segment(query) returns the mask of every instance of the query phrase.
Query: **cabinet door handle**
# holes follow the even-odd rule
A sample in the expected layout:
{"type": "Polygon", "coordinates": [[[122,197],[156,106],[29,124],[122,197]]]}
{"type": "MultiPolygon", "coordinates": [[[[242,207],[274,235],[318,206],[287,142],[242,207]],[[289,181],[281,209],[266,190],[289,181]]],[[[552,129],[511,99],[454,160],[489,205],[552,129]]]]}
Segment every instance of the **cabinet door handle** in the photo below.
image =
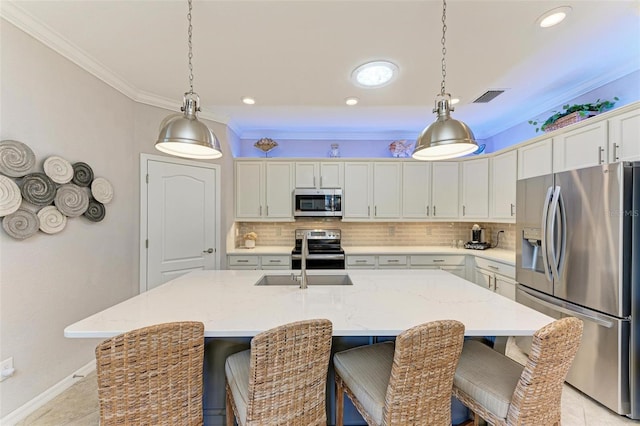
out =
{"type": "Polygon", "coordinates": [[[443,259],[433,259],[434,264],[435,263],[444,262],[446,261],[443,259]]]}
{"type": "Polygon", "coordinates": [[[266,216],[269,216],[269,207],[267,204],[266,209],[266,216]]]}
{"type": "Polygon", "coordinates": [[[370,216],[370,206],[368,206],[368,211],[367,216],[370,216]]]}
{"type": "Polygon", "coordinates": [[[314,175],[313,180],[313,185],[315,188],[316,184],[316,178],[314,175]]]}
{"type": "Polygon", "coordinates": [[[618,144],[614,143],[613,146],[613,155],[614,161],[619,161],[618,150],[620,147],[618,144]]]}
{"type": "Polygon", "coordinates": [[[466,214],[466,207],[465,205],[461,206],[463,207],[463,216],[467,215],[466,214]]]}
{"type": "Polygon", "coordinates": [[[377,206],[374,206],[374,216],[378,217],[377,216],[377,206]]]}
{"type": "Polygon", "coordinates": [[[259,216],[262,216],[262,206],[260,206],[259,209],[259,216]]]}
{"type": "Polygon", "coordinates": [[[270,263],[281,263],[281,260],[275,260],[271,259],[273,260],[269,260],[270,263]]]}
{"type": "Polygon", "coordinates": [[[426,216],[429,216],[429,211],[430,209],[428,204],[426,207],[426,216]]]}
{"type": "Polygon", "coordinates": [[[391,259],[387,260],[387,263],[397,263],[400,261],[397,259],[391,259]]]}
{"type": "Polygon", "coordinates": [[[354,262],[359,263],[365,263],[368,261],[364,260],[357,260],[354,262]]]}
{"type": "Polygon", "coordinates": [[[603,158],[604,148],[600,146],[599,148],[598,146],[598,155],[599,161],[598,159],[599,164],[603,164],[604,163],[603,158]]]}
{"type": "MultiPolygon", "coordinates": [[[[323,176],[320,176],[320,187],[324,186],[323,185],[323,176]]],[[[315,182],[314,183],[315,185],[315,182]]]]}
{"type": "Polygon", "coordinates": [[[436,207],[434,204],[433,209],[433,215],[435,218],[436,214],[436,207]]]}
{"type": "Polygon", "coordinates": [[[512,202],[510,205],[510,215],[513,216],[514,216],[514,208],[515,206],[512,202]]]}
{"type": "Polygon", "coordinates": [[[492,287],[492,278],[494,277],[490,276],[489,277],[489,287],[490,291],[492,287]]]}
{"type": "Polygon", "coordinates": [[[488,265],[489,268],[499,271],[499,267],[491,265],[488,265]]]}
{"type": "Polygon", "coordinates": [[[248,260],[246,259],[239,259],[238,258],[237,263],[248,263],[248,260]]]}

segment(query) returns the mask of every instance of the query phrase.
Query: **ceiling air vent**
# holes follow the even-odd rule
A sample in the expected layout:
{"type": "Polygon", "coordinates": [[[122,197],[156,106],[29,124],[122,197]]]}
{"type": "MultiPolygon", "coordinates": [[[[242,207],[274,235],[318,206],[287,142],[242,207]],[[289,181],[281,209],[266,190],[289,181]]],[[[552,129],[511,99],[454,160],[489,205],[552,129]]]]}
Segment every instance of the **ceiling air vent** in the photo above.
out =
{"type": "Polygon", "coordinates": [[[472,102],[473,103],[487,103],[491,101],[499,95],[505,92],[505,90],[497,89],[499,90],[489,90],[487,91],[472,102]]]}

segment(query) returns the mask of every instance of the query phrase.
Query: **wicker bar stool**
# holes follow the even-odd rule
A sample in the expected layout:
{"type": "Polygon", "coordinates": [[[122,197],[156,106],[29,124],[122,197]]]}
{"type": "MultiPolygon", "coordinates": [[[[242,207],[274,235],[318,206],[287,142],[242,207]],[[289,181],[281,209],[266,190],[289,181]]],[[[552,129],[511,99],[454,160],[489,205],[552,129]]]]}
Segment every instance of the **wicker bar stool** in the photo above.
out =
{"type": "Polygon", "coordinates": [[[404,426],[408,425],[451,426],[451,395],[454,373],[463,344],[464,334],[464,325],[458,321],[444,320],[422,324],[407,330],[398,335],[395,342],[388,342],[354,348],[336,353],[334,359],[336,390],[336,426],[343,426],[344,402],[344,392],[348,396],[369,425],[390,425],[404,426]]]}
{"type": "Polygon", "coordinates": [[[131,331],[106,340],[97,346],[95,351],[96,359],[100,421],[101,426],[122,425],[203,425],[203,408],[202,404],[203,386],[204,328],[201,322],[176,322],[155,325],[131,331]]]}
{"type": "Polygon", "coordinates": [[[251,341],[251,349],[228,356],[225,364],[226,386],[226,426],[233,426],[235,417],[239,426],[297,425],[314,426],[327,424],[326,413],[326,384],[332,340],[332,323],[324,318],[286,324],[258,334],[251,341]]]}
{"type": "Polygon", "coordinates": [[[583,326],[581,319],[568,317],[553,322],[538,330],[534,335],[530,354],[525,367],[479,342],[471,340],[465,343],[455,375],[453,393],[460,401],[474,412],[474,424],[479,424],[479,416],[494,425],[559,425],[561,418],[561,394],[564,381],[581,341],[583,326]]]}

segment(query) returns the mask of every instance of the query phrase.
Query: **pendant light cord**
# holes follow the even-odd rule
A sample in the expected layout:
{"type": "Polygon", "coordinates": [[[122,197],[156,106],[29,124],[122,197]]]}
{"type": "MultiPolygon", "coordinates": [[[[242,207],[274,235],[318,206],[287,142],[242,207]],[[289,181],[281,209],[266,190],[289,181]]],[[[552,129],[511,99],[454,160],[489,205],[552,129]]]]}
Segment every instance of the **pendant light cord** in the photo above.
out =
{"type": "Polygon", "coordinates": [[[445,58],[446,54],[446,32],[447,28],[446,23],[446,0],[443,0],[442,26],[442,36],[441,40],[442,48],[442,73],[441,92],[441,96],[445,96],[446,91],[445,90],[446,66],[445,58]]]}
{"type": "Polygon", "coordinates": [[[188,26],[188,60],[189,74],[190,94],[194,94],[193,87],[193,72],[192,59],[193,55],[192,50],[192,25],[191,21],[192,17],[191,13],[192,9],[192,0],[188,0],[189,11],[187,15],[189,25],[188,26]]]}

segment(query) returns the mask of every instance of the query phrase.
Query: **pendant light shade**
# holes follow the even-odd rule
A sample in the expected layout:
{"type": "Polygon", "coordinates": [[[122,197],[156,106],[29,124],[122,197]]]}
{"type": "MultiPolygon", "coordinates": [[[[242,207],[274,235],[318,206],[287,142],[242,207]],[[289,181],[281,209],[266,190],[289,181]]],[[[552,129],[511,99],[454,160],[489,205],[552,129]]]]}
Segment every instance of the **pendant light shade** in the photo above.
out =
{"type": "Polygon", "coordinates": [[[418,138],[412,157],[418,160],[439,160],[459,157],[472,153],[478,149],[477,143],[471,130],[465,123],[451,118],[450,113],[451,110],[448,97],[439,100],[434,110],[437,114],[436,121],[423,130],[418,138]]]}
{"type": "Polygon", "coordinates": [[[161,128],[159,136],[155,146],[159,150],[168,154],[186,158],[199,159],[213,159],[220,158],[222,155],[219,142],[215,135],[205,124],[198,120],[196,115],[198,98],[195,93],[185,93],[182,110],[185,114],[173,114],[165,118],[161,124],[161,128]]]}
{"type": "Polygon", "coordinates": [[[437,114],[436,121],[422,131],[417,140],[412,157],[418,160],[432,161],[460,157],[474,152],[479,148],[470,128],[463,122],[453,119],[450,114],[454,110],[451,106],[451,96],[445,91],[446,65],[445,59],[446,53],[446,0],[443,0],[442,27],[442,73],[441,92],[436,98],[436,105],[433,112],[437,114]]]}
{"type": "Polygon", "coordinates": [[[213,159],[220,158],[222,154],[219,141],[211,130],[196,117],[199,110],[199,96],[193,91],[192,40],[192,27],[191,20],[192,0],[188,0],[189,11],[188,16],[188,42],[189,50],[188,59],[190,91],[185,93],[183,99],[182,114],[171,114],[161,122],[159,136],[155,146],[159,151],[175,156],[194,159],[213,159]]]}

